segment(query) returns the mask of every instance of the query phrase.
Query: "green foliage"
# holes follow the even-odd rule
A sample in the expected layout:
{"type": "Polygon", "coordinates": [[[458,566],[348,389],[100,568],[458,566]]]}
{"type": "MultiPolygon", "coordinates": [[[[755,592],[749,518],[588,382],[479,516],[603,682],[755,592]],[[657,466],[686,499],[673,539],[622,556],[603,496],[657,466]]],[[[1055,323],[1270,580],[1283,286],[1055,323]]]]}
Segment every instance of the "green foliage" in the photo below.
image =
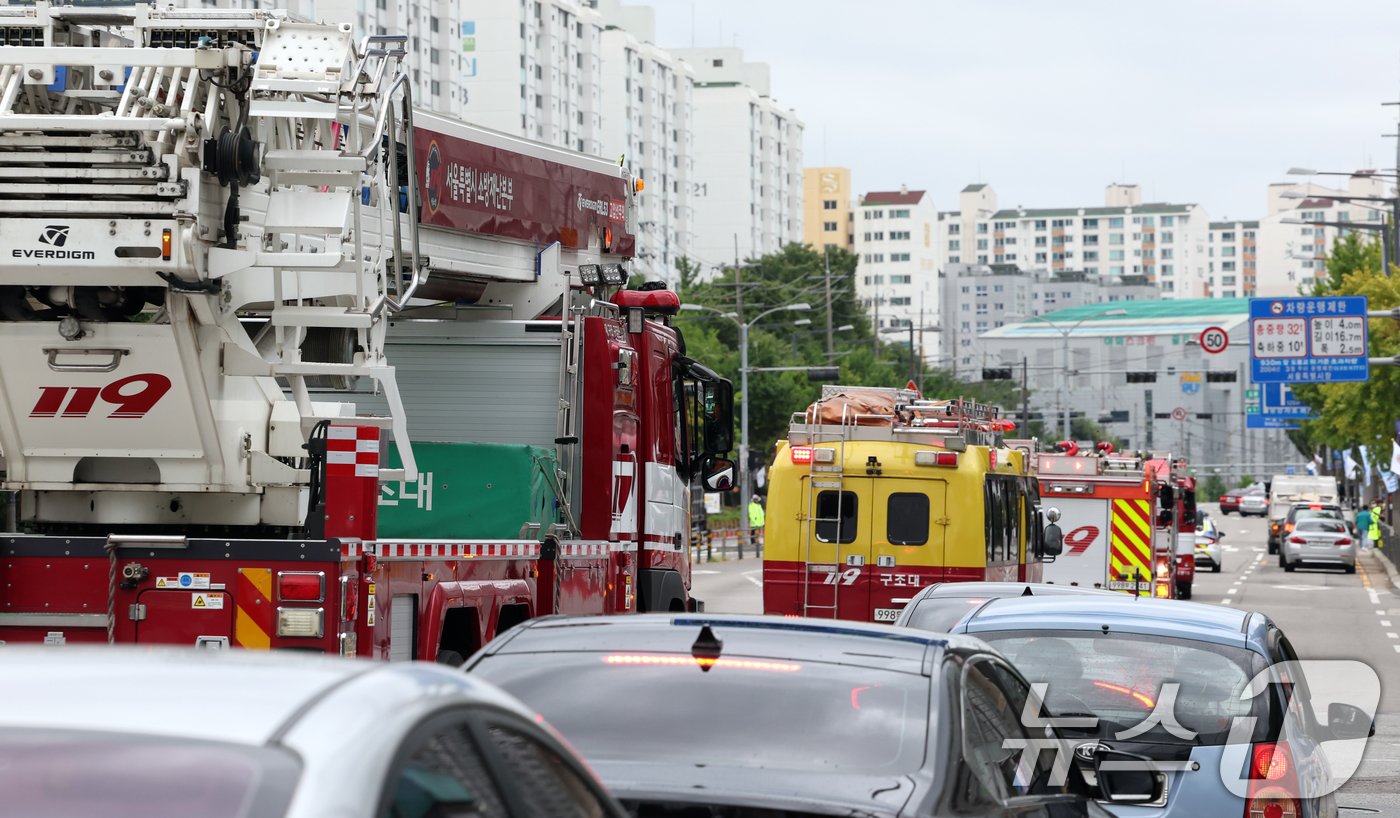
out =
{"type": "Polygon", "coordinates": [[[1197,499],[1202,502],[1209,502],[1218,498],[1228,490],[1228,486],[1219,475],[1211,474],[1199,482],[1198,486],[1197,499]]]}
{"type": "Polygon", "coordinates": [[[1235,488],[1248,488],[1256,483],[1256,478],[1252,475],[1243,475],[1236,482],[1235,488]]]}
{"type": "MultiPolygon", "coordinates": [[[[1370,369],[1370,380],[1362,383],[1296,384],[1291,389],[1297,397],[1312,406],[1320,418],[1305,423],[1288,437],[1308,457],[1321,445],[1343,448],[1358,444],[1385,448],[1385,441],[1393,438],[1397,399],[1400,395],[1400,368],[1379,366],[1370,369]]],[[[1374,242],[1364,242],[1352,234],[1338,242],[1327,264],[1328,277],[1315,288],[1316,295],[1366,295],[1370,310],[1400,307],[1400,281],[1380,271],[1379,248],[1374,242]]],[[[1387,318],[1370,320],[1369,355],[1373,357],[1390,356],[1400,353],[1400,322],[1387,318]]]]}
{"type": "MultiPolygon", "coordinates": [[[[871,318],[855,295],[856,256],[839,248],[825,254],[804,245],[792,244],[775,253],[747,262],[737,278],[733,269],[722,270],[710,281],[700,281],[700,267],[683,258],[679,263],[682,303],[701,305],[723,313],[737,313],[740,291],[746,321],[770,309],[800,302],[811,305],[810,311],[775,311],[750,331],[750,368],[839,366],[841,385],[903,387],[910,378],[911,358],[907,333],[874,334],[871,318]],[[827,356],[825,264],[830,263],[832,350],[827,356]],[[799,319],[810,319],[810,325],[793,326],[799,319]]],[[[753,452],[770,452],[776,441],[786,436],[792,414],[802,411],[819,396],[821,386],[800,372],[753,372],[750,376],[750,445],[753,452]]],[[[734,382],[736,391],[736,416],[739,409],[739,334],[735,320],[714,313],[685,311],[675,320],[685,337],[687,353],[734,382]]],[[[944,370],[927,370],[916,364],[912,369],[924,395],[933,398],[965,397],[1015,410],[1021,405],[1019,381],[967,382],[944,370]]]]}

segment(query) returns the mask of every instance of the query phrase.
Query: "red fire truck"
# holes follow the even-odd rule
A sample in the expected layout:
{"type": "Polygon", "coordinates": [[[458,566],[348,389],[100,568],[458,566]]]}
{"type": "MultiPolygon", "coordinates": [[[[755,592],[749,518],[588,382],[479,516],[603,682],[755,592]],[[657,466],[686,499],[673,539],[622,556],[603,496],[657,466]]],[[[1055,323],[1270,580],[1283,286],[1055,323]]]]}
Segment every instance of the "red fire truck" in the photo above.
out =
{"type": "Polygon", "coordinates": [[[1100,444],[1093,452],[1081,452],[1077,444],[1071,441],[1058,444],[1055,452],[1036,455],[1036,471],[1044,504],[1059,509],[1064,551],[1043,569],[1045,582],[1096,587],[1162,597],[1174,597],[1176,589],[1172,579],[1172,531],[1158,512],[1159,492],[1146,463],[1139,455],[1115,453],[1111,444],[1100,444]]]}
{"type": "Polygon", "coordinates": [[[1196,480],[1189,473],[1186,461],[1164,452],[1153,454],[1146,466],[1159,494],[1159,506],[1164,509],[1164,523],[1167,510],[1171,516],[1170,527],[1174,569],[1174,581],[1177,598],[1191,599],[1195,568],[1195,536],[1197,519],[1196,480]]]}
{"type": "Polygon", "coordinates": [[[687,516],[692,483],[727,487],[733,397],[728,383],[685,355],[682,336],[669,323],[679,299],[665,288],[626,289],[640,185],[615,164],[414,110],[408,91],[402,36],[352,41],[348,27],[300,22],[279,11],[52,6],[42,3],[0,11],[0,37],[6,58],[33,70],[0,72],[0,169],[10,169],[0,261],[0,384],[0,449],[10,517],[0,540],[0,640],[193,644],[304,649],[386,658],[458,660],[510,624],[544,613],[691,609],[687,516]]]}

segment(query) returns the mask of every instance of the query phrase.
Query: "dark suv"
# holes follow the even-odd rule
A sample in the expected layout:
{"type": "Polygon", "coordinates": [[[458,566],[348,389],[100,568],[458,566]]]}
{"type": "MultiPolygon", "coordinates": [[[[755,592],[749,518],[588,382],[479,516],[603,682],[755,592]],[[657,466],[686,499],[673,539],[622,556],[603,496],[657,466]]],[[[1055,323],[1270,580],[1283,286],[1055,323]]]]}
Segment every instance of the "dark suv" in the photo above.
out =
{"type": "Polygon", "coordinates": [[[1281,540],[1290,535],[1299,521],[1314,518],[1329,518],[1347,522],[1347,518],[1340,506],[1330,503],[1304,501],[1293,503],[1282,521],[1277,524],[1277,531],[1270,531],[1269,544],[1269,553],[1275,553],[1281,540]]]}

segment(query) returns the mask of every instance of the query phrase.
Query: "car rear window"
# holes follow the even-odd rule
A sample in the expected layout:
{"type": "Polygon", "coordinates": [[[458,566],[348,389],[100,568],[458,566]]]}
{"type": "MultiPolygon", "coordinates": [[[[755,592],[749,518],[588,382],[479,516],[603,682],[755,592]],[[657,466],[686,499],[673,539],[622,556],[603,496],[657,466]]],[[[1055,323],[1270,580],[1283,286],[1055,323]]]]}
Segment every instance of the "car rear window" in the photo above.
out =
{"type": "Polygon", "coordinates": [[[1341,519],[1342,513],[1340,509],[1336,508],[1331,508],[1324,507],[1320,508],[1295,508],[1292,512],[1292,518],[1295,523],[1303,520],[1320,518],[1333,519],[1341,519]]]}
{"type": "Polygon", "coordinates": [[[929,597],[919,602],[909,616],[906,626],[918,629],[945,633],[966,615],[988,600],[983,597],[929,597]]]}
{"type": "Polygon", "coordinates": [[[1340,520],[1321,518],[1301,520],[1294,529],[1298,532],[1310,532],[1347,533],[1346,524],[1340,520]]]}
{"type": "Polygon", "coordinates": [[[930,678],[911,673],[788,659],[725,655],[704,669],[691,654],[581,652],[497,654],[485,659],[471,672],[511,692],[558,729],[588,760],[643,760],[684,765],[702,764],[796,770],[822,770],[902,775],[920,769],[929,725],[930,678]],[[664,714],[665,729],[637,729],[638,714],[664,714]]]}
{"type": "Polygon", "coordinates": [[[1261,666],[1258,656],[1248,649],[1156,635],[1086,633],[1081,631],[1029,632],[975,632],[1007,656],[1031,683],[1046,683],[1045,706],[1054,715],[1087,714],[1099,717],[1094,728],[1065,728],[1066,733],[1111,739],[1142,724],[1160,706],[1171,704],[1170,711],[1183,730],[1196,735],[1184,740],[1159,723],[1134,741],[1162,743],[1226,744],[1234,718],[1254,716],[1256,733],[1266,730],[1271,699],[1264,695],[1251,698],[1242,695],[1261,666]]]}
{"type": "Polygon", "coordinates": [[[19,729],[0,734],[0,786],[6,815],[42,815],[48,818],[186,818],[193,815],[203,818],[260,818],[284,815],[300,773],[297,757],[284,750],[186,739],[103,733],[19,729]]]}

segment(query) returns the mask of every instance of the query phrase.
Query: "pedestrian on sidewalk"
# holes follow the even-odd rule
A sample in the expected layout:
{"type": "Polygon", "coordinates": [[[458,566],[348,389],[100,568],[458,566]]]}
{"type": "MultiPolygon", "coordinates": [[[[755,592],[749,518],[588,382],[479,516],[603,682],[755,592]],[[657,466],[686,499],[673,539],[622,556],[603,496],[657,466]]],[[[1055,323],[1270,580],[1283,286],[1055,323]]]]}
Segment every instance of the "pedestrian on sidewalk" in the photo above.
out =
{"type": "Polygon", "coordinates": [[[750,541],[754,544],[756,549],[762,549],[762,534],[765,523],[765,512],[758,496],[752,496],[747,510],[750,533],[750,541]]]}
{"type": "Polygon", "coordinates": [[[1360,510],[1356,513],[1355,522],[1356,527],[1360,534],[1361,540],[1361,551],[1366,552],[1370,550],[1372,542],[1371,527],[1373,517],[1371,512],[1364,504],[1360,504],[1360,510]]]}
{"type": "Polygon", "coordinates": [[[1383,548],[1380,524],[1382,514],[1380,503],[1375,503],[1370,510],[1370,521],[1368,537],[1377,549],[1383,548]]]}

